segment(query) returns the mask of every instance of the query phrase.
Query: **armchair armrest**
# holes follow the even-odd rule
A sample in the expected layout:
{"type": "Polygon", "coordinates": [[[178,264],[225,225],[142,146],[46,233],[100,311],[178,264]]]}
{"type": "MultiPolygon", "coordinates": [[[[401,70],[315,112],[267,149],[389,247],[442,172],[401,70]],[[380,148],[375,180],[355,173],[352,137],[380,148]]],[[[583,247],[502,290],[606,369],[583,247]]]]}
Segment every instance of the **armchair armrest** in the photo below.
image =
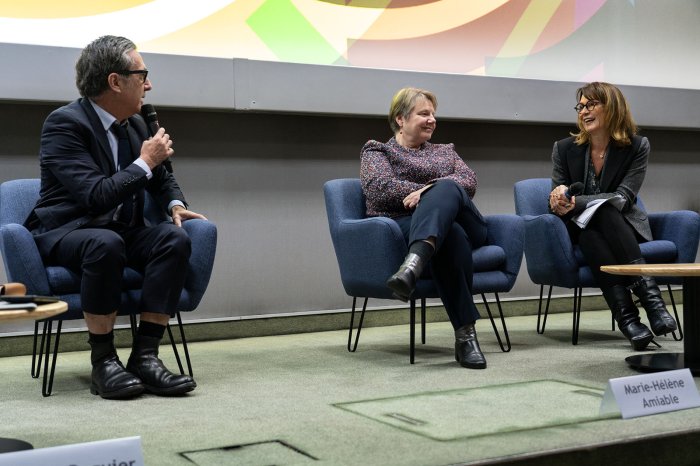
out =
{"type": "Polygon", "coordinates": [[[360,296],[391,297],[391,291],[384,284],[388,277],[396,271],[407,253],[407,248],[401,231],[398,225],[394,220],[384,217],[372,217],[360,219],[343,220],[338,224],[337,229],[332,238],[338,262],[343,285],[347,294],[351,296],[360,296]]]}
{"type": "Polygon", "coordinates": [[[524,246],[524,222],[523,218],[517,215],[509,214],[485,215],[487,226],[487,238],[488,244],[500,246],[506,252],[506,259],[505,272],[514,277],[518,276],[522,261],[524,246]]]}
{"type": "Polygon", "coordinates": [[[653,213],[648,214],[648,216],[654,240],[667,240],[672,242],[676,245],[678,252],[677,262],[682,263],[690,263],[695,262],[698,249],[698,244],[700,240],[700,215],[693,211],[682,210],[676,211],[653,213]]]}
{"type": "Polygon", "coordinates": [[[185,283],[185,287],[189,293],[190,301],[190,309],[195,309],[201,300],[208,286],[212,272],[217,243],[217,228],[215,224],[206,220],[198,219],[191,219],[182,223],[182,227],[187,233],[191,240],[192,248],[189,264],[189,269],[185,283]]]}
{"type": "Polygon", "coordinates": [[[528,273],[532,281],[537,284],[544,284],[572,288],[578,284],[578,265],[573,250],[573,245],[570,239],[564,223],[556,216],[552,214],[544,214],[537,216],[524,216],[525,233],[524,238],[524,249],[528,273]]]}
{"type": "Polygon", "coordinates": [[[46,270],[32,234],[22,225],[13,223],[0,226],[0,246],[7,276],[10,281],[22,283],[26,286],[28,294],[52,295],[49,285],[46,270]]]}

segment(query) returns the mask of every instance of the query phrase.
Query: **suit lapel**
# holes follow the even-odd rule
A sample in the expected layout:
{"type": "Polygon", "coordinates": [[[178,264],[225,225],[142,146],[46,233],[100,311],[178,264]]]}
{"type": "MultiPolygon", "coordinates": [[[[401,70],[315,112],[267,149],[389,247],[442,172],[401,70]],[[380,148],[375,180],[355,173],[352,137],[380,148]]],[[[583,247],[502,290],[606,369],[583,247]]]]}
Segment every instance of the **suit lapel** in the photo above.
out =
{"type": "Polygon", "coordinates": [[[584,145],[580,146],[572,143],[567,152],[567,164],[572,183],[577,181],[584,182],[585,170],[586,165],[585,162],[585,156],[588,145],[584,145]]]}
{"type": "Polygon", "coordinates": [[[111,175],[117,172],[114,162],[114,157],[105,131],[101,121],[88,99],[82,98],[80,102],[84,110],[93,129],[93,132],[101,150],[99,163],[104,167],[109,169],[105,171],[111,175]]]}
{"type": "Polygon", "coordinates": [[[619,147],[616,145],[611,143],[605,163],[604,172],[601,181],[601,191],[606,192],[615,191],[611,188],[616,188],[619,183],[619,180],[613,185],[620,171],[626,164],[630,151],[631,146],[619,147]]]}

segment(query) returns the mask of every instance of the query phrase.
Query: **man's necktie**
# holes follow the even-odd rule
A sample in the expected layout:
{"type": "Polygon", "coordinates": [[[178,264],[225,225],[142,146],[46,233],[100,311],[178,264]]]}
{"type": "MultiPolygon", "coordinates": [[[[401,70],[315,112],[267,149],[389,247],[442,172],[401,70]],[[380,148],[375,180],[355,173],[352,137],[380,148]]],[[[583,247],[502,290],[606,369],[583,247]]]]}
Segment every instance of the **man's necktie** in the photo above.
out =
{"type": "MultiPolygon", "coordinates": [[[[118,158],[119,170],[123,170],[133,162],[130,143],[127,130],[127,125],[120,125],[117,121],[111,126],[117,136],[118,142],[118,158]]],[[[133,216],[133,210],[134,206],[133,195],[123,202],[118,220],[127,224],[130,224],[133,216]]]]}

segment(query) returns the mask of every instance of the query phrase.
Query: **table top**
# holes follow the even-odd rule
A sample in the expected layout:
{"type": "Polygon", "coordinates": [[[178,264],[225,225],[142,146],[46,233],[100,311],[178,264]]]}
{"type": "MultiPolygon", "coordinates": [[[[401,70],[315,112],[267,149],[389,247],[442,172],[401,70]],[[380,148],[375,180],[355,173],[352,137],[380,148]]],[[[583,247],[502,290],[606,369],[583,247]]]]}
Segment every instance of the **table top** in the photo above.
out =
{"type": "Polygon", "coordinates": [[[700,263],[676,263],[674,264],[641,264],[611,265],[601,266],[601,271],[612,274],[621,275],[640,275],[663,276],[700,276],[700,263]]]}
{"type": "Polygon", "coordinates": [[[31,311],[25,310],[8,310],[0,311],[0,321],[8,321],[26,319],[38,320],[48,318],[67,311],[68,307],[66,302],[62,301],[58,301],[54,303],[39,305],[36,309],[31,311]]]}

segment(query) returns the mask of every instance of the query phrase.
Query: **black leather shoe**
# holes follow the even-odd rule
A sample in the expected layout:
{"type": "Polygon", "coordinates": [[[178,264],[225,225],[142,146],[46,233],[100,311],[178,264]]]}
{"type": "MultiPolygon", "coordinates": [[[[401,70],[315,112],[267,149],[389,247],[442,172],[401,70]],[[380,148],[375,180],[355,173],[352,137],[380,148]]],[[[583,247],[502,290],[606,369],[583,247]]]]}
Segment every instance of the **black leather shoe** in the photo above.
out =
{"type": "Polygon", "coordinates": [[[140,395],[144,390],[144,386],[139,378],[126,370],[116,354],[111,354],[94,363],[92,369],[90,390],[92,394],[99,395],[103,398],[108,399],[113,399],[130,398],[140,395]]]}
{"type": "Polygon", "coordinates": [[[423,261],[418,254],[409,253],[396,273],[395,273],[387,280],[386,284],[394,293],[394,297],[407,302],[414,290],[416,283],[422,272],[424,265],[423,261]]]}
{"type": "Polygon", "coordinates": [[[175,374],[169,371],[158,357],[158,347],[160,339],[141,335],[137,335],[134,341],[132,352],[127,364],[127,370],[141,379],[146,391],[157,395],[166,396],[180,395],[192,391],[196,386],[196,382],[188,375],[183,375],[175,374]]]}
{"type": "Polygon", "coordinates": [[[455,359],[459,362],[462,367],[474,369],[485,369],[487,365],[485,358],[480,349],[473,323],[460,328],[455,333],[455,359]]]}

